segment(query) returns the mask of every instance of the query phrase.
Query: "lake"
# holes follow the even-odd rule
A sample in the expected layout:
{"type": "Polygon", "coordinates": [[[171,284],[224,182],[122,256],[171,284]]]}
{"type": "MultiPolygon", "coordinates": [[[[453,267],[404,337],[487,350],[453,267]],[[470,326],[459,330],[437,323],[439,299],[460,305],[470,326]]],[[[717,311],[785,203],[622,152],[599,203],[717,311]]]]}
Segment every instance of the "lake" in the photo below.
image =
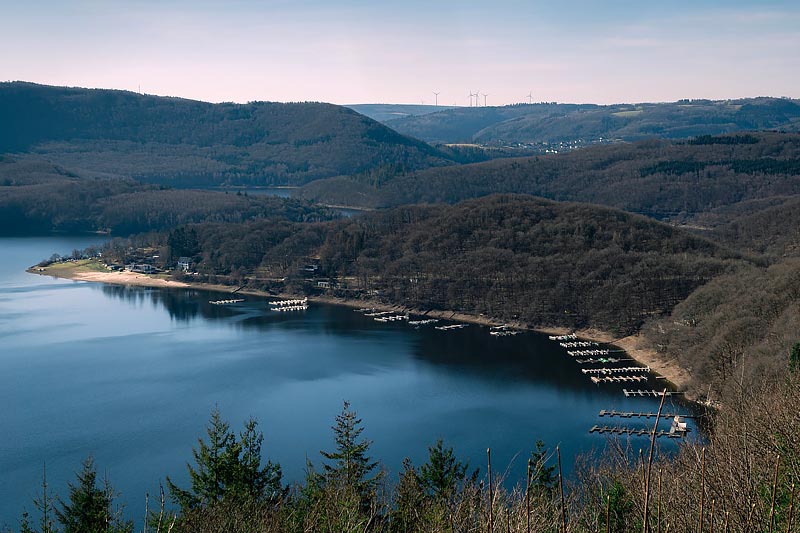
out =
{"type": "MultiPolygon", "coordinates": [[[[427,458],[427,447],[441,437],[483,474],[487,447],[492,447],[494,471],[508,471],[509,484],[524,478],[528,453],[541,438],[551,449],[560,444],[565,469],[569,470],[576,456],[605,446],[606,438],[587,433],[592,425],[615,422],[597,417],[600,409],[657,410],[657,400],[625,398],[619,385],[594,386],[564,349],[540,334],[526,333],[511,337],[492,337],[488,328],[471,325],[459,330],[439,331],[430,326],[412,327],[404,323],[379,323],[349,308],[314,304],[304,313],[274,313],[262,298],[243,296],[247,301],[225,307],[208,303],[225,296],[204,291],[129,288],[60,280],[24,273],[24,269],[55,252],[63,254],[100,242],[100,237],[50,237],[42,238],[0,238],[0,393],[2,438],[0,442],[0,523],[15,526],[24,507],[31,511],[44,464],[51,487],[62,496],[84,458],[93,454],[99,472],[106,473],[126,506],[126,514],[141,522],[146,491],[155,496],[165,475],[186,486],[186,465],[215,405],[238,432],[247,416],[256,416],[265,435],[264,454],[282,465],[286,482],[303,479],[306,458],[320,466],[320,451],[333,449],[331,425],[347,399],[363,420],[365,437],[373,440],[371,455],[382,462],[394,480],[406,455],[418,464],[427,458]]],[[[633,447],[647,448],[647,438],[631,437],[633,447]]],[[[645,427],[646,422],[626,421],[621,425],[645,427]]],[[[675,442],[661,439],[660,446],[674,449],[675,442]]],[[[656,388],[636,383],[627,388],[656,388]]]]}

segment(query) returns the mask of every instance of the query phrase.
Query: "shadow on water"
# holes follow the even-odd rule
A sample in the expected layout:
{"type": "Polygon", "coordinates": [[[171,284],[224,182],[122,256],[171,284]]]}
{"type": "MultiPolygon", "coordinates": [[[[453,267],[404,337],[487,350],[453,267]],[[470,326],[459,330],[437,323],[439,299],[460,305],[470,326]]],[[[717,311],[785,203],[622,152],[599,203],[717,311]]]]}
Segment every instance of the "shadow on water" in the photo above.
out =
{"type": "MultiPolygon", "coordinates": [[[[197,320],[206,320],[245,330],[264,330],[305,331],[357,340],[395,334],[400,337],[411,339],[410,354],[417,362],[440,372],[474,377],[485,382],[495,382],[501,385],[531,385],[552,387],[574,394],[608,398],[610,408],[618,403],[623,389],[660,390],[666,387],[672,390],[665,381],[650,374],[648,380],[631,384],[594,384],[581,372],[582,366],[566,354],[566,350],[538,332],[523,332],[515,336],[495,337],[490,335],[488,326],[471,325],[459,330],[441,331],[430,325],[413,327],[404,322],[379,323],[348,307],[331,305],[314,304],[304,313],[277,313],[271,310],[268,298],[248,295],[236,295],[245,301],[224,305],[214,305],[211,301],[231,298],[231,294],[195,289],[169,289],[98,285],[99,289],[107,296],[138,305],[146,303],[164,308],[172,321],[188,323],[197,320]]],[[[667,404],[674,411],[700,416],[701,411],[695,404],[681,400],[681,396],[672,396],[667,404]]]]}

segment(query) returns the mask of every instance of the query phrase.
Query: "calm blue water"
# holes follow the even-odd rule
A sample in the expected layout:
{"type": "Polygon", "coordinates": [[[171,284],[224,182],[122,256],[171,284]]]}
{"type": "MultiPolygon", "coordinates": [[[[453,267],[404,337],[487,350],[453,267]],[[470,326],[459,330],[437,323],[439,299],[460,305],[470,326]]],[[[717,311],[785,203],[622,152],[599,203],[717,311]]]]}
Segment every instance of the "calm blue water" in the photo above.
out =
{"type": "MultiPolygon", "coordinates": [[[[365,436],[374,441],[372,452],[395,479],[404,457],[423,463],[429,446],[441,437],[484,473],[486,447],[492,447],[495,471],[506,470],[511,481],[524,477],[527,454],[539,437],[551,448],[560,443],[565,467],[569,468],[577,454],[605,446],[605,439],[586,432],[592,425],[606,421],[597,417],[599,409],[657,409],[656,401],[624,398],[617,386],[594,387],[564,350],[537,334],[495,339],[479,326],[448,332],[399,324],[380,324],[347,308],[316,305],[303,314],[273,313],[259,297],[228,308],[207,303],[220,295],[201,291],[126,288],[54,279],[25,273],[23,269],[55,252],[64,253],[99,242],[97,238],[0,238],[0,417],[0,522],[17,527],[17,518],[35,494],[45,462],[51,487],[65,496],[65,486],[90,453],[121,495],[129,516],[141,520],[146,492],[157,494],[159,481],[167,475],[185,484],[185,466],[215,404],[237,431],[248,416],[256,416],[265,434],[264,452],[283,466],[286,481],[301,480],[307,457],[319,465],[319,451],[333,449],[330,425],[346,399],[364,420],[365,436]]],[[[647,439],[632,438],[634,447],[646,447],[647,439]]]]}

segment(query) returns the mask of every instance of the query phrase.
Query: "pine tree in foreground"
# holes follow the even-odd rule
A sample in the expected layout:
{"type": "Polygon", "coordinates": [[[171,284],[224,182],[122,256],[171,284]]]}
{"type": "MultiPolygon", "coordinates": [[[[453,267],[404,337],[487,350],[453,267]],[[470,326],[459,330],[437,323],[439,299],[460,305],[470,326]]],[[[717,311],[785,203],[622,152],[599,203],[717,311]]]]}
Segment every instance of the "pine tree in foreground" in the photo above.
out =
{"type": "Polygon", "coordinates": [[[84,461],[82,470],[77,475],[77,484],[68,483],[69,501],[65,503],[59,499],[61,509],[56,506],[55,511],[57,519],[63,526],[63,533],[131,533],[133,529],[133,523],[122,519],[120,510],[113,510],[113,502],[114,492],[107,480],[102,489],[97,486],[97,476],[92,457],[91,456],[84,461]]]}
{"type": "Polygon", "coordinates": [[[251,500],[261,503],[274,503],[281,500],[285,493],[282,483],[282,474],[280,466],[269,461],[262,468],[261,461],[263,435],[258,429],[256,421],[252,418],[248,420],[238,440],[227,422],[222,419],[219,409],[215,407],[206,429],[208,440],[198,439],[198,447],[193,450],[195,466],[187,464],[191,485],[188,489],[181,489],[167,476],[167,483],[173,501],[179,505],[184,513],[191,510],[210,505],[226,500],[251,500]]]}
{"type": "Polygon", "coordinates": [[[345,400],[342,411],[336,418],[336,423],[332,428],[334,433],[335,451],[331,452],[321,451],[322,456],[330,462],[323,465],[328,479],[354,488],[368,501],[378,482],[380,474],[372,475],[379,462],[374,461],[369,457],[368,452],[372,442],[360,437],[364,429],[361,425],[362,421],[355,412],[350,410],[350,403],[345,400]]]}

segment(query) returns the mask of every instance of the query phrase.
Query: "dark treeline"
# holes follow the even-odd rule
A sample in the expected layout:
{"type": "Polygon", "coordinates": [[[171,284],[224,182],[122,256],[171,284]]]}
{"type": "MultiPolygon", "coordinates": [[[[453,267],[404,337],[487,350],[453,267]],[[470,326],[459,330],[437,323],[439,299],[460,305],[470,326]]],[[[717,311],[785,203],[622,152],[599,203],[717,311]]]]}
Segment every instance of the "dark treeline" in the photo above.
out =
{"type": "MultiPolygon", "coordinates": [[[[667,312],[700,285],[743,262],[737,255],[693,234],[645,218],[605,208],[581,204],[561,204],[526,196],[497,196],[446,207],[407,207],[370,213],[352,219],[314,224],[278,223],[258,220],[238,225],[205,223],[149,237],[138,244],[160,249],[165,260],[183,256],[194,256],[199,279],[273,290],[316,291],[321,281],[333,294],[353,298],[371,298],[416,308],[460,311],[535,324],[579,327],[591,325],[622,334],[633,332],[649,316],[667,312]],[[315,264],[313,277],[304,267],[315,264]]],[[[128,244],[110,244],[107,254],[127,262],[128,244]]]]}
{"type": "Polygon", "coordinates": [[[754,380],[775,379],[785,373],[788,353],[800,342],[800,260],[790,259],[766,268],[744,267],[731,274],[721,275],[695,291],[684,301],[678,304],[669,316],[651,322],[643,330],[650,342],[669,358],[684,368],[690,368],[693,381],[692,388],[717,400],[730,397],[730,392],[754,380]]]}
{"type": "Polygon", "coordinates": [[[732,217],[727,213],[712,212],[700,219],[707,218],[713,224],[721,220],[733,219],[716,227],[710,234],[714,239],[731,247],[751,253],[764,254],[773,258],[794,257],[800,256],[800,198],[791,197],[774,197],[767,201],[761,202],[746,210],[739,209],[739,216],[732,217]]]}
{"type": "Polygon", "coordinates": [[[129,179],[91,178],[82,177],[57,165],[34,159],[4,156],[0,160],[0,235],[27,235],[57,232],[91,232],[98,231],[121,235],[164,229],[192,222],[242,222],[257,218],[283,219],[297,222],[330,219],[335,215],[324,208],[314,207],[306,202],[263,196],[252,196],[195,190],[177,190],[138,183],[129,179]]]}
{"type": "Polygon", "coordinates": [[[298,184],[321,178],[361,172],[387,164],[398,165],[409,171],[433,165],[450,164],[449,156],[423,142],[407,137],[347,108],[323,103],[282,103],[213,104],[182,99],[151,96],[123,91],[52,87],[17,82],[0,84],[0,152],[31,152],[46,156],[49,160],[80,171],[97,171],[164,184],[191,187],[231,184],[243,185],[298,184]]]}
{"type": "Polygon", "coordinates": [[[564,154],[500,160],[448,168],[436,168],[395,177],[378,185],[353,178],[335,178],[308,184],[301,192],[302,197],[346,204],[345,194],[352,205],[362,204],[370,207],[389,206],[416,203],[451,203],[495,193],[525,193],[557,200],[592,202],[663,219],[686,220],[698,214],[756,199],[800,194],[800,135],[772,133],[747,134],[759,142],[691,144],[652,140],[629,144],[598,146],[564,154]]]}
{"type": "MultiPolygon", "coordinates": [[[[730,398],[730,408],[716,415],[708,442],[688,441],[673,455],[656,452],[646,461],[621,441],[611,441],[603,452],[578,459],[572,479],[562,477],[558,453],[541,442],[531,443],[530,455],[511,465],[492,465],[490,455],[485,465],[468,465],[451,447],[440,440],[429,447],[427,461],[415,465],[407,458],[400,473],[391,475],[370,454],[371,442],[362,435],[367,425],[347,403],[332,425],[332,448],[307,461],[305,480],[284,486],[281,465],[267,460],[269,439],[250,418],[238,433],[215,410],[187,465],[188,481],[179,483],[167,476],[167,488],[131,514],[147,517],[140,531],[188,533],[305,532],[349,533],[378,532],[397,533],[471,531],[505,532],[670,531],[791,531],[797,524],[797,483],[800,479],[800,420],[795,409],[800,399],[800,344],[798,348],[798,368],[771,385],[743,388],[730,398]],[[504,480],[505,467],[521,469],[523,481],[510,489],[504,480]]],[[[19,533],[132,533],[135,524],[124,519],[109,479],[102,486],[90,457],[63,499],[44,480],[30,511],[21,511],[19,533]]]]}
{"type": "Polygon", "coordinates": [[[444,143],[469,143],[511,145],[517,143],[553,143],[581,141],[618,140],[633,141],[651,137],[679,139],[693,137],[704,139],[709,136],[749,130],[778,129],[797,132],[800,127],[800,103],[796,100],[772,98],[751,98],[731,101],[687,100],[670,103],[617,104],[611,105],[538,103],[497,107],[461,107],[428,114],[385,120],[386,124],[402,133],[431,142],[444,143]]]}

